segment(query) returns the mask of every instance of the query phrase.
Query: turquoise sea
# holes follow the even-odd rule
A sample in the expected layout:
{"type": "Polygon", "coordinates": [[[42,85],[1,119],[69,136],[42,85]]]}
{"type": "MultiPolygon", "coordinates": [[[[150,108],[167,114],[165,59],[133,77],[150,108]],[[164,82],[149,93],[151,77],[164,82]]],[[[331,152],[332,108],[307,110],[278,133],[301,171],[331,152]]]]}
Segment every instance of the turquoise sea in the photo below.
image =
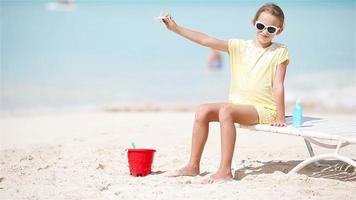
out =
{"type": "MultiPolygon", "coordinates": [[[[73,1],[69,8],[52,9],[51,5],[56,1],[7,1],[1,0],[0,8],[1,82],[1,111],[34,111],[73,108],[92,108],[104,106],[120,106],[130,104],[173,104],[177,103],[192,104],[207,102],[226,101],[228,96],[230,76],[228,56],[223,53],[224,65],[221,71],[209,71],[206,66],[209,50],[186,40],[165,29],[163,25],[153,19],[163,11],[170,11],[178,24],[200,31],[217,38],[224,39],[236,38],[253,39],[254,33],[251,21],[256,11],[265,1],[151,1],[73,1]]],[[[286,17],[286,28],[283,34],[277,37],[276,41],[287,45],[290,51],[291,59],[286,78],[286,100],[291,102],[300,97],[304,103],[334,110],[356,111],[356,14],[356,1],[274,1],[284,9],[286,17]]]]}

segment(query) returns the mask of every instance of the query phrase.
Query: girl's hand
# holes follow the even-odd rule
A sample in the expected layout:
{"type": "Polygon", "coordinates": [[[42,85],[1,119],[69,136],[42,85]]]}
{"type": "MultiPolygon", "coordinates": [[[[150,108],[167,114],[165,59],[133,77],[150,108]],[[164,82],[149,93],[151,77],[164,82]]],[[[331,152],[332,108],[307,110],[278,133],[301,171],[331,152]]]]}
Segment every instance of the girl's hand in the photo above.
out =
{"type": "Polygon", "coordinates": [[[170,14],[167,14],[161,21],[165,24],[166,28],[172,31],[175,31],[177,29],[177,25],[170,14]]]}
{"type": "Polygon", "coordinates": [[[281,127],[286,127],[286,124],[285,119],[280,119],[282,120],[278,120],[274,123],[269,124],[272,126],[281,127]]]}

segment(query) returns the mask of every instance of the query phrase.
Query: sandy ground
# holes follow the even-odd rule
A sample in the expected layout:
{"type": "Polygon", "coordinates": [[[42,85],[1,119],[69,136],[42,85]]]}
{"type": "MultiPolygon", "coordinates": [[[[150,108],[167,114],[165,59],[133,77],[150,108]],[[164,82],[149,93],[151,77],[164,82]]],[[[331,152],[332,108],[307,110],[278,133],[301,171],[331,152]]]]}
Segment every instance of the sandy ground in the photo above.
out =
{"type": "MultiPolygon", "coordinates": [[[[170,178],[166,177],[164,172],[182,167],[189,157],[191,135],[194,113],[190,112],[83,112],[81,113],[55,113],[36,115],[7,115],[0,118],[1,135],[0,168],[0,199],[169,199],[317,199],[356,199],[356,180],[355,169],[334,161],[325,161],[323,167],[309,166],[296,175],[285,174],[309,155],[302,138],[297,137],[238,129],[237,143],[235,154],[239,169],[235,181],[204,186],[201,181],[217,169],[220,158],[220,136],[218,123],[211,124],[209,138],[203,156],[201,166],[202,176],[170,178]],[[129,173],[126,150],[133,141],[141,148],[153,148],[157,150],[153,165],[153,174],[145,177],[131,177],[129,173]]],[[[356,155],[356,145],[349,145],[340,152],[355,159],[356,155]]],[[[322,117],[352,120],[356,120],[353,115],[322,115],[322,117]]],[[[315,147],[316,154],[329,151],[315,147]]]]}

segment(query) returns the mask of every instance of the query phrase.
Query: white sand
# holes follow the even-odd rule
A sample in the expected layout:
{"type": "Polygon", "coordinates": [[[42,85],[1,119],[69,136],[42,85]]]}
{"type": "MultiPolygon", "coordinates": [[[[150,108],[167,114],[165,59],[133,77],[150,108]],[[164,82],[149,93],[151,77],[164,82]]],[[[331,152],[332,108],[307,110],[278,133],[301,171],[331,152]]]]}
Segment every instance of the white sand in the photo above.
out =
{"type": "MultiPolygon", "coordinates": [[[[314,167],[307,167],[301,174],[293,175],[285,174],[308,155],[303,139],[298,137],[239,130],[235,155],[240,168],[237,181],[208,185],[203,185],[199,183],[210,174],[194,177],[166,178],[163,172],[181,167],[189,157],[191,134],[194,113],[187,112],[119,113],[92,112],[90,113],[64,113],[40,115],[4,116],[0,119],[1,134],[0,177],[0,199],[189,199],[329,199],[356,199],[356,178],[354,170],[346,172],[330,172],[318,173],[321,169],[314,167]],[[132,141],[136,142],[138,146],[157,149],[153,165],[154,174],[146,177],[133,177],[129,175],[126,151],[132,141]],[[333,179],[327,178],[338,173],[333,179]],[[345,181],[348,177],[352,181],[345,181]]],[[[220,136],[218,124],[212,124],[208,141],[203,156],[201,168],[203,172],[212,172],[218,167],[220,156],[220,136]]],[[[351,145],[341,151],[345,155],[356,158],[356,145],[351,145]]],[[[321,117],[355,120],[355,116],[343,115],[325,115],[321,117]]],[[[317,153],[329,151],[314,147],[317,153]]],[[[335,161],[327,161],[326,165],[336,165],[335,161]]]]}

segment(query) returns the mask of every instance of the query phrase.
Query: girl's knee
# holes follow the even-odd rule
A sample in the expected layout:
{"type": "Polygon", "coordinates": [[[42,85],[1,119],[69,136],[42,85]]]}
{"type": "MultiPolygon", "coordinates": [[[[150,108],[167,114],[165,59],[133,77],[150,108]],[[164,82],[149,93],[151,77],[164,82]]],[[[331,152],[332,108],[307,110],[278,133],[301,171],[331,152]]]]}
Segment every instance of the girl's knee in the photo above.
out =
{"type": "Polygon", "coordinates": [[[198,122],[207,122],[208,120],[208,116],[211,111],[210,107],[207,105],[203,104],[199,106],[196,112],[195,117],[195,121],[198,122]]]}
{"type": "Polygon", "coordinates": [[[232,121],[233,119],[233,107],[232,105],[228,105],[223,107],[219,110],[219,121],[221,122],[228,121],[232,121]]]}

